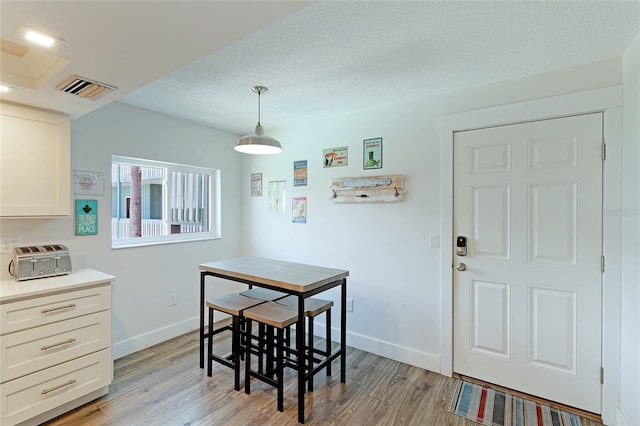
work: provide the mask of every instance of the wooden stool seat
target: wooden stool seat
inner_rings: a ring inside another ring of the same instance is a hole
[[[271,301],[252,307],[243,312],[246,322],[247,330],[251,330],[251,323],[254,320],[272,330],[274,329],[278,332],[275,339],[276,347],[276,365],[275,378],[270,375],[270,370],[266,374],[260,369],[255,371],[251,367],[251,355],[252,353],[251,344],[245,345],[245,393],[250,394],[250,385],[251,377],[254,377],[268,384],[277,388],[277,410],[283,412],[284,366],[284,329],[288,329],[291,325],[296,323],[298,319],[298,313]],[[267,333],[266,342],[268,348],[265,352],[259,351],[258,356],[267,355],[269,368],[270,369],[271,364],[273,339],[271,333]],[[260,347],[263,345],[265,338],[261,337]]]
[[[291,325],[297,321],[297,312],[291,310],[275,302],[268,302],[253,307],[244,312],[244,317],[250,319],[281,329],[283,329]]]
[[[307,298],[304,302],[304,310],[305,316],[312,317],[319,315],[324,312],[332,308],[335,302],[314,298]],[[283,305],[293,310],[297,311],[298,307],[298,298],[294,296],[288,296],[284,298],[277,300],[276,303]]]
[[[269,301],[273,301],[284,298],[288,296],[288,294],[274,290],[259,287],[255,287],[238,293],[243,296],[265,300]]]
[[[230,315],[240,316],[240,315],[244,310],[267,301],[267,299],[251,298],[244,297],[239,294],[232,293],[209,300],[206,301],[206,306],[218,311],[226,313]]]
[[[265,300],[256,299],[243,296],[236,294],[230,294],[205,301],[209,312],[208,343],[208,360],[207,373],[210,378],[212,375],[212,361],[215,361],[234,370],[234,386],[235,390],[240,390],[240,356],[242,352],[240,341],[240,336],[242,332],[240,321],[245,310],[266,302]],[[232,347],[230,355],[224,356],[213,353],[213,336],[224,331],[231,331],[232,335]],[[226,325],[214,330],[214,312],[215,310],[228,314],[232,316],[232,326]]]

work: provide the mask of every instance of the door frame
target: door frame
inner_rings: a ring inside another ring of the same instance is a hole
[[[440,302],[441,312],[441,338],[440,373],[449,376],[453,374],[453,172],[453,142],[454,132],[503,125],[507,125],[566,116],[597,112],[604,112],[604,139],[607,148],[606,159],[603,165],[603,254],[606,259],[606,267],[602,279],[602,361],[605,373],[602,388],[602,419],[605,424],[614,424],[619,397],[620,381],[619,361],[620,357],[620,271],[621,263],[620,242],[621,238],[620,219],[615,213],[607,216],[606,212],[620,210],[621,202],[622,86],[604,88],[447,115],[440,117],[438,122],[441,150],[441,191],[440,208],[441,250],[440,274],[441,280]]]

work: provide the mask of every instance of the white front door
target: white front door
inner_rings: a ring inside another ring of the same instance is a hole
[[[454,372],[596,413],[601,413],[600,369],[601,365],[602,148],[603,118],[601,113],[583,115],[461,132],[454,134],[454,235],[467,237],[467,256],[454,255]],[[464,271],[457,270],[458,264],[467,265]]]

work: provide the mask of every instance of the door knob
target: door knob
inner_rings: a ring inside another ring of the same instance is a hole
[[[466,265],[463,263],[459,263],[456,265],[456,269],[459,271],[465,271],[466,269]]]

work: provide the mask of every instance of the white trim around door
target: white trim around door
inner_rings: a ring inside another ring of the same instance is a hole
[[[602,419],[605,424],[614,424],[619,397],[620,381],[619,361],[620,355],[620,268],[621,261],[620,244],[620,218],[606,212],[620,210],[621,195],[622,99],[621,85],[577,93],[443,116],[438,121],[441,145],[441,324],[441,374],[450,376],[453,372],[453,273],[453,135],[455,131],[467,130],[595,112],[604,112],[604,140],[607,147],[604,165],[603,206],[603,251],[606,261],[605,271],[603,275],[603,295],[602,354],[604,373],[604,382],[602,386]]]

